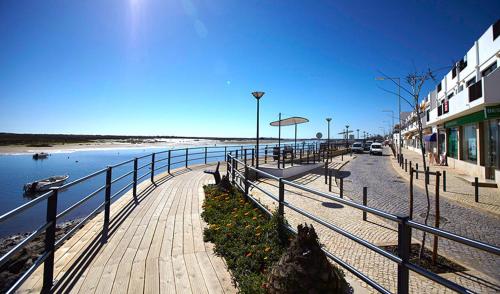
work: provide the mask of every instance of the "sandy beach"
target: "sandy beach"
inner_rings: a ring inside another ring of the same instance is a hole
[[[235,145],[250,144],[255,144],[255,140],[245,140],[237,139],[233,140],[229,139],[219,140],[195,139],[161,139],[157,140],[141,140],[133,143],[128,140],[104,140],[82,143],[55,144],[48,147],[37,147],[22,145],[12,145],[0,146],[0,155],[31,154],[40,152],[53,153],[69,153],[77,151],[113,150],[122,149],[164,148],[179,148],[201,146]],[[276,140],[260,140],[260,144],[267,144],[276,143]],[[281,140],[285,142],[290,140]]]

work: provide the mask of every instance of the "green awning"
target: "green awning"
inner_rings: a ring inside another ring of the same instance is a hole
[[[450,128],[454,127],[473,123],[480,122],[486,119],[485,116],[485,112],[482,110],[459,118],[445,123],[445,128]]]

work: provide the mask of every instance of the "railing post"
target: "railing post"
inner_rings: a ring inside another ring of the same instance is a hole
[[[185,168],[189,167],[188,166],[188,148],[186,148],[185,155]]]
[[[284,184],[282,178],[280,178],[279,181],[279,203],[278,212],[281,217],[284,217],[284,193],[285,189],[284,188]]]
[[[235,150],[235,158],[238,159],[238,154],[239,150]]]
[[[412,161],[409,161],[409,169],[411,172],[412,166]]]
[[[268,147],[266,144],[265,149],[265,156],[264,163],[267,163]]]
[[[417,167],[415,167],[416,173],[415,177],[418,181],[418,173],[419,175],[418,170],[418,164],[417,162],[415,166]]]
[[[414,172],[412,168],[410,168],[410,176],[409,195],[409,218],[410,220],[413,219],[413,200],[414,196],[413,181],[413,174]],[[418,176],[418,173],[417,174]]]
[[[340,180],[340,198],[343,198],[343,177],[341,177]]]
[[[253,152],[251,152],[252,160],[252,166],[255,166],[255,159],[256,161],[255,156],[254,149],[250,150]],[[257,149],[257,153],[258,155],[258,151]]]
[[[170,175],[171,165],[171,150],[169,150],[168,153],[168,172]]]
[[[343,154],[345,153],[341,152],[341,161],[343,161]]]
[[[54,265],[55,238],[57,216],[57,212],[58,188],[52,190],[52,194],[48,197],[47,201],[46,218],[46,222],[51,224],[45,230],[44,250],[49,254],[44,262],[44,266],[43,283],[42,293],[49,293],[53,285]]]
[[[224,158],[228,159],[227,158],[227,146],[225,146],[224,149]]]
[[[233,186],[235,183],[235,174],[236,166],[235,168],[236,162],[236,161],[234,157],[230,158],[232,159],[232,165],[231,163],[232,169],[231,167],[232,180]]]
[[[151,164],[151,170],[150,179],[152,183],[154,183],[154,179],[155,163],[155,153],[152,153]]]
[[[363,205],[366,206],[367,206],[367,187],[363,187]],[[367,212],[365,211],[363,211],[363,221],[366,221],[367,219]]]
[[[409,271],[406,265],[409,261],[410,250],[411,242],[411,227],[407,225],[408,219],[407,215],[403,217],[397,216],[400,221],[398,224],[398,256],[402,259],[402,263],[398,265],[397,294],[407,294],[409,291]]]
[[[104,219],[103,226],[102,241],[103,243],[107,242],[109,225],[110,213],[110,206],[111,190],[112,168],[108,166],[107,168],[106,175],[106,184],[105,193],[104,214]]]
[[[285,167],[285,151],[283,148],[283,155],[282,166],[284,170]]]
[[[477,203],[479,200],[479,188],[478,177],[475,177],[474,183],[475,189],[475,202]]]
[[[425,183],[428,184],[429,184],[430,180],[430,178],[429,173],[430,169],[431,168],[427,167],[425,173]]]
[[[247,162],[247,149],[244,149],[244,161],[245,167],[248,163]]]
[[[207,164],[207,147],[205,147],[204,150],[204,163]]]
[[[245,164],[244,177],[244,188],[245,190],[244,195],[246,200],[248,198],[249,190],[249,185],[250,187],[249,180],[249,172],[248,165]]]
[[[446,172],[444,169],[442,173],[443,179],[443,191],[446,192]]]
[[[133,175],[133,194],[134,200],[137,196],[137,175],[138,159],[136,158],[134,158]]]

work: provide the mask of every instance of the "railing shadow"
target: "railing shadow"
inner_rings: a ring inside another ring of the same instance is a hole
[[[63,276],[55,282],[51,292],[58,293],[68,293],[80,279],[85,271],[90,265],[98,253],[105,243],[102,242],[102,236],[103,230],[97,233],[78,257],[71,265],[68,270],[64,272]],[[130,196],[131,198],[125,206],[121,208],[119,212],[111,218],[107,240],[118,230],[120,226],[134,210],[156,190],[156,188],[178,176],[185,174],[193,170],[190,168],[186,168],[181,170],[167,174],[159,179],[155,179],[155,183],[151,183],[149,184],[137,194],[137,197]]]

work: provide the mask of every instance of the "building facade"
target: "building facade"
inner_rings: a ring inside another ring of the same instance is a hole
[[[430,92],[420,106],[422,111],[420,119],[423,123],[427,147],[431,157],[439,163],[444,163],[456,168],[468,175],[493,180],[500,183],[500,72],[498,68],[500,64],[500,21],[497,21],[478,39],[462,59],[455,64],[451,71],[447,73],[434,90]],[[416,135],[416,114],[412,113],[402,125],[403,141],[403,145],[410,149],[416,149],[420,147]]]

